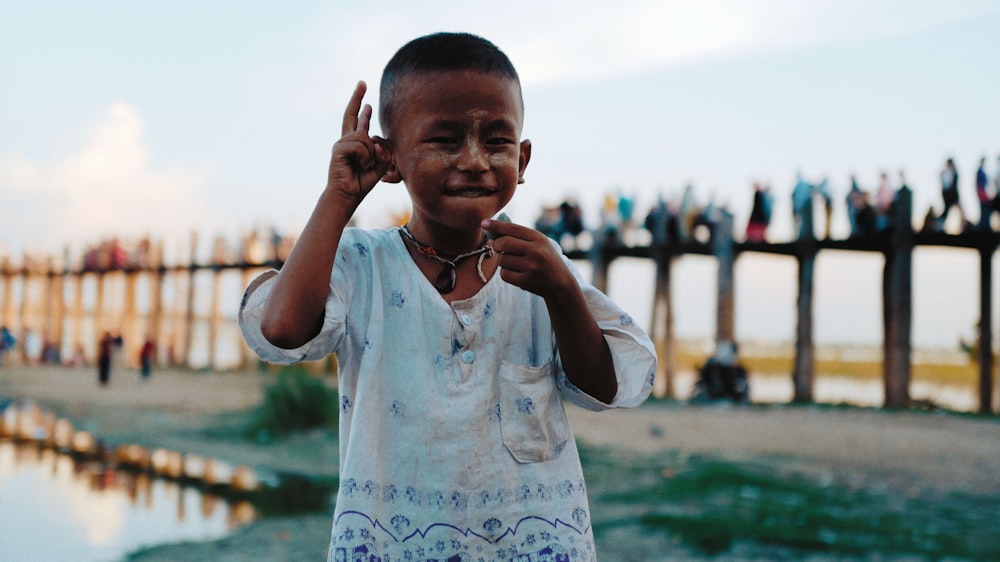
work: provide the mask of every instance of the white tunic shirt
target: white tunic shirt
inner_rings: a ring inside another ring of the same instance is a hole
[[[590,410],[638,405],[651,393],[657,358],[651,341],[622,309],[575,274],[611,350],[618,381],[618,393],[610,407],[578,390],[563,373],[545,303],[541,298],[503,281],[497,273],[473,298],[447,303],[412,261],[397,228],[377,231],[345,229],[335,264],[321,334],[300,348],[287,350],[272,346],[260,333],[260,316],[273,282],[273,271],[260,276],[247,290],[239,317],[246,343],[266,361],[285,364],[337,354],[340,401],[340,486],[336,502],[329,561],[477,561],[596,560],[587,496],[577,448],[559,395]]]

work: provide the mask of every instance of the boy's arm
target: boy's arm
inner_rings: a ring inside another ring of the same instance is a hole
[[[358,206],[389,167],[389,157],[379,138],[369,136],[368,131],[372,113],[371,105],[361,105],[366,88],[365,82],[359,82],[345,111],[341,137],[333,147],[327,182],[305,227],[280,272],[264,307],[260,328],[264,337],[275,346],[286,349],[297,348],[314,338],[321,330],[336,252],[343,231]]]
[[[540,296],[545,300],[566,376],[579,389],[606,404],[610,404],[617,394],[618,384],[610,349],[602,331],[587,304],[584,294],[572,273],[563,262],[561,255],[542,233],[523,226],[489,219],[482,227],[498,236],[494,243],[503,280]]]
[[[577,388],[606,404],[611,404],[618,392],[618,384],[610,349],[604,335],[590,311],[580,287],[575,281],[563,292],[555,294],[545,299],[559,351],[563,369],[570,380]]]

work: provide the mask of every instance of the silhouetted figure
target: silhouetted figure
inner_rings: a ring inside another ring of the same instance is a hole
[[[976,189],[977,195],[980,205],[980,217],[977,226],[977,230],[992,230],[991,221],[993,213],[997,210],[997,194],[989,191],[989,179],[985,170],[986,162],[986,158],[982,157],[976,175]]]
[[[155,353],[155,344],[151,338],[147,338],[140,350],[140,369],[141,379],[143,382],[147,381],[151,373],[152,364]]]
[[[993,187],[993,200],[994,212],[1000,213],[1000,155],[998,157],[992,181]]]
[[[606,193],[602,202],[600,218],[601,222],[600,229],[606,233],[613,233],[618,234],[621,230],[621,219],[618,210],[618,199],[613,193]]]
[[[754,190],[752,208],[748,222],[746,232],[746,240],[754,242],[762,242],[766,241],[766,231],[769,224],[772,205],[772,197],[767,187],[758,182],[754,182],[753,187]]]
[[[116,340],[109,332],[105,332],[99,343],[98,358],[98,381],[101,386],[106,386],[110,380],[110,374],[113,354],[116,344]]]
[[[895,191],[892,186],[889,179],[888,173],[883,171],[880,175],[880,179],[879,186],[876,193],[876,231],[882,231],[891,227],[895,196]]]
[[[680,240],[680,233],[679,218],[675,210],[660,195],[657,200],[657,204],[651,208],[644,221],[644,226],[653,236],[654,243],[663,243],[667,244],[674,243]]]
[[[994,193],[998,196],[1000,196],[1000,156],[998,156],[997,164],[996,165],[993,180],[994,189]]]
[[[731,342],[722,342],[713,356],[709,358],[699,370],[699,378],[695,383],[691,399],[697,402],[720,400],[730,400],[736,403],[749,403],[749,387],[747,371],[738,361],[736,344]]]
[[[61,354],[58,342],[50,340],[45,340],[42,346],[41,357],[41,363],[46,364],[59,364],[61,361]]]
[[[28,328],[24,331],[22,352],[23,354],[23,361],[25,365],[35,365],[39,363],[41,359],[43,343],[38,334],[32,328]]]
[[[833,200],[832,193],[828,179],[824,176],[816,187],[816,192],[823,198],[825,223],[824,232],[824,239],[831,239],[832,220],[833,212]]]
[[[944,168],[941,173],[941,190],[944,207],[938,219],[939,223],[939,230],[943,230],[945,222],[952,208],[957,210],[960,217],[963,231],[966,227],[967,221],[963,210],[960,204],[958,187],[959,183],[959,176],[952,158],[948,158]]]
[[[560,227],[561,235],[569,234],[575,243],[577,238],[585,229],[582,216],[582,212],[578,204],[575,201],[567,200],[560,204]]]
[[[876,213],[871,203],[869,194],[860,188],[855,176],[851,175],[851,188],[847,196],[848,215],[851,225],[851,237],[864,237],[872,235],[875,231],[875,225]]]
[[[806,213],[811,212],[811,205],[815,187],[810,183],[805,181],[800,173],[796,174],[796,183],[792,192],[792,204],[794,231],[797,240],[807,237],[812,238],[815,236],[814,232],[806,232]]]
[[[551,206],[545,206],[535,223],[534,228],[557,242],[561,242],[561,212],[559,207]]]
[[[626,195],[619,191],[617,199],[617,209],[619,217],[619,222],[623,233],[628,232],[634,228],[634,198]]]
[[[8,352],[14,349],[16,344],[16,339],[6,325],[0,327],[0,366],[4,366],[4,358]]]

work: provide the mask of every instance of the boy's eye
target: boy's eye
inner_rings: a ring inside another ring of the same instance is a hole
[[[429,138],[427,142],[435,144],[454,144],[458,142],[455,138],[449,137],[440,136],[436,137]]]
[[[512,139],[504,137],[495,137],[487,139],[487,144],[492,145],[498,145],[513,144],[514,142]]]

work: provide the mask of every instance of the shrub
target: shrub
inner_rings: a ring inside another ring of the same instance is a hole
[[[336,391],[327,387],[322,378],[310,374],[299,365],[282,369],[277,375],[275,380],[265,388],[263,402],[256,410],[249,432],[251,436],[261,442],[267,442],[274,438],[286,435],[293,432],[321,428],[336,427],[338,406],[338,396]]]

